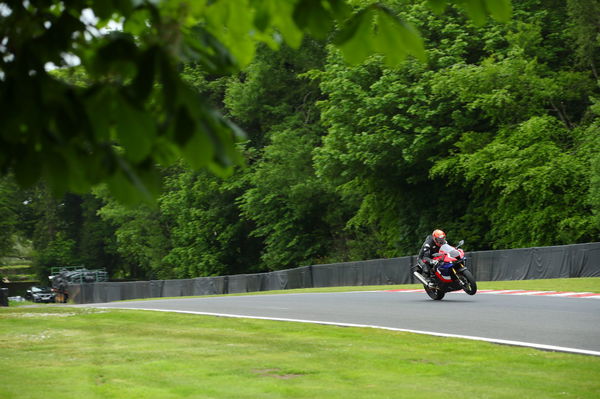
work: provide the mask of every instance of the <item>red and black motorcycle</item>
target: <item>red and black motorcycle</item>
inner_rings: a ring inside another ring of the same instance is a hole
[[[444,297],[446,292],[456,291],[461,289],[470,295],[474,295],[477,290],[477,284],[472,274],[465,264],[465,258],[464,251],[458,248],[465,242],[462,239],[455,248],[447,243],[440,247],[439,253],[433,254],[432,259],[438,261],[437,265],[433,269],[435,276],[430,283],[423,275],[423,271],[420,265],[415,266],[413,274],[423,283],[425,290],[430,297],[435,300],[440,300]]]

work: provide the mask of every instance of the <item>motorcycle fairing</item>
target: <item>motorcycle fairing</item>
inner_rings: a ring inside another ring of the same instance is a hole
[[[443,258],[444,263],[445,262],[454,262],[458,259],[464,256],[464,252],[461,250],[455,248],[446,243],[440,247],[440,254]]]
[[[436,276],[442,281],[448,283],[452,282],[453,281],[451,275],[451,268],[453,264],[449,262],[445,263],[443,263],[438,266],[435,271]]]

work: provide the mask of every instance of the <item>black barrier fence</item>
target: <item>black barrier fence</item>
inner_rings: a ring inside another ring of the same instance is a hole
[[[41,282],[33,281],[28,282],[11,282],[2,284],[2,288],[8,288],[8,296],[20,296],[24,297],[28,289],[32,286],[42,286]]]
[[[9,305],[8,297],[9,293],[8,292],[8,288],[0,288],[0,306],[4,307],[8,307]]]
[[[285,270],[263,273],[187,279],[127,282],[103,282],[69,285],[69,297],[76,303],[98,303],[133,299],[224,294],[320,287],[408,284],[418,282],[412,274],[411,268],[416,262],[416,256],[404,257],[308,266]],[[478,281],[514,280],[583,277],[600,277],[600,242],[559,246],[473,252],[467,253],[467,264]]]

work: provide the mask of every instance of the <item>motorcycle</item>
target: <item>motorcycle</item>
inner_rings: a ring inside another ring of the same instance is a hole
[[[474,295],[477,291],[477,284],[470,270],[466,267],[464,251],[458,248],[463,245],[465,241],[461,240],[455,248],[447,243],[441,246],[439,252],[432,255],[432,259],[439,262],[433,268],[435,276],[430,283],[423,275],[423,270],[421,265],[415,265],[413,274],[423,283],[425,290],[430,297],[435,300],[441,300],[447,292],[463,290],[469,295]]]

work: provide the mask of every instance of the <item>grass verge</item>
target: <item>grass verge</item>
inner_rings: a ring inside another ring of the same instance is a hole
[[[592,277],[588,278],[571,278],[553,279],[500,281],[478,282],[478,289],[487,289],[506,290],[510,289],[517,290],[562,291],[587,292],[600,293],[600,277]],[[284,290],[262,291],[228,295],[260,295],[279,294],[300,293],[323,292],[338,292],[361,291],[402,289],[416,289],[423,288],[422,284],[406,284],[402,285],[362,286],[327,287]],[[152,299],[173,299],[171,298],[162,297],[160,298],[149,298]],[[136,299],[131,301],[149,300],[147,299]],[[181,297],[172,297],[175,298],[183,298]]]
[[[487,289],[506,290],[510,289],[517,290],[563,291],[584,292],[589,292],[600,293],[600,277],[593,277],[589,278],[573,278],[551,279],[527,280],[495,281],[477,282],[478,289]],[[310,289],[303,289],[288,291],[271,291],[271,293],[300,292],[332,292],[368,290],[411,289],[423,288],[422,284],[406,284],[404,285],[374,286],[344,287],[334,287]]]
[[[600,293],[600,277],[590,277],[586,278],[572,278],[552,279],[530,280],[506,281],[498,281],[482,282],[478,283],[479,289],[498,289],[502,290],[506,289],[527,290],[554,291],[592,292],[595,293]]]
[[[0,356],[3,366],[0,388],[0,397],[4,399],[21,399],[45,397],[76,398],[423,398],[451,397],[459,391],[461,397],[486,398],[596,398],[600,388],[600,357],[545,352],[526,348],[509,347],[467,340],[441,338],[380,330],[312,325],[271,321],[250,320],[140,311],[82,309],[44,306],[33,308],[0,308]]]

